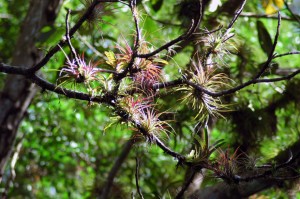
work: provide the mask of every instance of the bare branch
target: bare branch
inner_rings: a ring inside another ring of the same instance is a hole
[[[88,94],[80,92],[74,91],[68,89],[64,89],[56,86],[56,85],[49,82],[34,74],[30,79],[31,81],[39,86],[44,90],[52,91],[53,92],[62,95],[66,96],[66,97],[75,99],[82,100],[90,102],[105,103],[110,104],[111,99],[110,98],[109,94],[106,96],[92,96]]]
[[[70,35],[69,20],[69,18],[71,11],[69,8],[66,15],[65,23],[66,25],[66,32],[65,36],[69,47],[71,51],[73,58],[75,58],[75,59],[78,65],[80,63],[75,49],[72,45]]]
[[[194,18],[196,19],[192,20],[190,27],[187,32],[181,35],[175,39],[168,42],[152,52],[145,54],[138,54],[137,57],[144,58],[148,58],[155,55],[160,52],[164,50],[166,50],[173,45],[183,40],[185,40],[189,38],[195,31],[198,27],[201,21],[202,17],[202,11],[203,7],[202,4],[202,0],[199,0],[198,15]]]
[[[240,17],[241,17],[257,18],[258,19],[262,18],[271,19],[278,20],[278,16],[272,15],[259,14],[253,13],[244,13],[246,12],[242,13],[241,12]],[[281,20],[294,21],[294,19],[287,17],[282,16],[281,18],[283,19]]]
[[[278,41],[280,29],[281,21],[281,16],[279,11],[278,14],[278,21],[276,33],[272,47],[271,51],[268,57],[268,59],[265,63],[260,71],[254,78],[254,79],[258,79],[265,71],[269,66],[269,65],[271,62],[274,56],[275,49]]]
[[[246,1],[247,0],[243,0],[243,1],[240,7],[236,12],[233,18],[229,24],[227,28],[227,31],[231,28],[238,18],[242,11],[245,5]]]
[[[292,51],[290,52],[285,53],[281,54],[278,54],[274,56],[273,55],[273,59],[274,59],[285,56],[289,55],[293,55],[300,54],[300,51]]]
[[[138,16],[136,5],[136,0],[131,0],[130,2],[130,6],[132,13],[135,25],[136,33],[136,37],[135,41],[134,48],[135,53],[133,54],[137,53],[137,51],[139,47],[140,43],[140,39],[141,35],[139,25],[139,20],[137,14]]]
[[[284,0],[284,3],[287,9],[291,14],[294,19],[300,24],[300,19],[297,15],[296,16],[290,8],[286,0]]]
[[[119,0],[94,0],[91,4],[90,6],[78,21],[70,30],[69,35],[71,38],[75,33],[89,17],[89,16],[93,14],[94,7],[95,8],[99,3],[104,2],[119,2]],[[34,66],[30,68],[25,72],[29,75],[30,75],[41,69],[42,67],[46,65],[52,56],[60,50],[60,45],[61,47],[64,46],[66,44],[66,40],[62,39],[58,44],[49,50],[49,51],[41,61]]]

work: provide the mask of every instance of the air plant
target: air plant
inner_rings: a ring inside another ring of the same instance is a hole
[[[159,119],[165,112],[157,113],[154,109],[150,103],[150,99],[149,98],[137,99],[132,98],[134,97],[129,96],[124,98],[123,98],[120,103],[129,115],[131,119],[136,124],[134,128],[134,130],[138,132],[143,134],[146,137],[147,141],[152,142],[154,137],[159,137],[163,134],[169,135],[166,133],[170,132],[166,129],[171,127],[168,123],[168,121],[163,121]]]
[[[217,150],[220,146],[224,144],[224,140],[222,139],[219,140],[214,143],[213,145],[209,146],[208,135],[207,129],[205,127],[202,132],[202,136],[200,137],[197,133],[194,137],[195,141],[195,149],[192,150],[188,156],[187,154],[187,161],[192,163],[195,166],[200,166],[209,162],[209,159],[213,152]]]
[[[139,96],[136,100],[135,98],[131,96],[129,96],[122,98],[120,101],[121,106],[122,106],[129,115],[134,121],[138,121],[140,118],[141,113],[143,113],[146,109],[151,107],[150,100],[146,98],[139,98]]]
[[[161,137],[162,135],[166,135],[168,138],[168,134],[171,132],[166,128],[173,128],[169,125],[168,121],[163,121],[159,119],[165,112],[158,113],[152,108],[147,108],[140,116],[140,118],[139,123],[143,129],[147,132],[148,135],[147,138],[149,142],[153,142],[153,138],[156,137]]]
[[[84,58],[84,54],[83,53],[81,57],[76,54],[76,58],[72,59],[69,58],[63,50],[64,49],[61,49],[65,56],[67,60],[65,67],[64,67],[60,70],[59,77],[57,80],[59,83],[58,87],[69,82],[79,83],[83,83],[88,86],[88,91],[94,91],[91,87],[91,82],[96,81],[100,81],[102,77],[98,74],[103,70],[97,67],[98,63],[99,62],[94,62],[90,61],[87,63]]]
[[[191,104],[193,109],[197,111],[197,115],[194,117],[202,121],[208,120],[209,115],[217,117],[218,116],[222,116],[221,112],[229,111],[228,105],[222,103],[221,99],[218,97],[213,97],[205,93],[192,85],[188,84],[180,87],[175,90],[181,91],[185,94],[181,101]],[[215,71],[209,68],[205,72],[199,61],[197,65],[194,61],[191,68],[191,71],[188,71],[185,77],[190,82],[194,84],[202,87],[211,92],[217,92],[223,87],[229,86],[227,82],[228,82],[229,78],[223,73],[213,74]]]
[[[233,154],[230,154],[230,152],[229,148],[224,151],[223,150],[219,150],[219,155],[216,161],[215,168],[215,174],[219,177],[229,181],[230,182],[234,179],[234,175],[238,172],[239,168],[238,167],[238,160],[237,160],[239,156],[237,152],[238,152],[238,149],[235,150]]]
[[[137,58],[135,61],[133,66],[134,70],[138,71],[137,73],[133,74],[132,78],[134,82],[134,86],[147,92],[148,91],[152,91],[152,88],[155,83],[157,83],[163,79],[162,76],[162,67],[167,64],[168,64],[168,62],[162,59],[161,59],[157,56],[148,59],[142,58]],[[139,50],[139,53],[144,54],[151,52],[146,42],[141,42]]]
[[[93,22],[97,21],[101,20],[101,15],[102,17],[105,13],[103,4],[97,4],[90,15],[88,16],[87,21],[90,24],[95,23]],[[93,1],[94,0],[83,0],[83,2],[82,2],[86,8],[90,7],[92,5]]]
[[[224,58],[231,54],[232,51],[237,51],[237,49],[235,45],[231,40],[233,38],[234,34],[234,29],[230,28],[223,34],[222,32],[217,32],[208,34],[207,37],[201,38],[197,41],[195,42],[198,43],[203,42],[207,49],[205,50],[207,51],[206,58],[206,64],[211,67],[216,64],[221,64],[219,63],[226,65]],[[214,63],[215,59],[216,57],[216,63],[215,61]]]
[[[124,49],[122,46],[118,45],[116,47],[120,52],[116,54],[114,52],[110,51],[106,51],[105,54],[107,58],[107,59],[106,63],[114,69],[119,73],[121,72],[127,67],[131,60],[133,52],[131,48],[127,42],[125,42],[126,44]]]
[[[132,62],[132,65],[130,75],[133,82],[132,86],[139,89],[146,91],[151,91],[153,85],[159,82],[162,78],[161,74],[162,70],[162,66],[166,65],[168,62],[164,60],[157,57],[147,59],[143,58],[136,57],[133,62],[132,57],[133,51],[126,41],[125,47],[121,47],[120,45],[117,45],[117,49],[121,52],[117,54],[111,51],[106,51],[105,54],[107,58],[106,63],[113,68],[119,73],[123,71],[127,67],[130,62]],[[146,42],[141,42],[138,51],[142,54],[150,52]]]
[[[85,62],[84,57],[83,55],[77,59],[73,59],[72,61],[68,58],[66,65],[67,66],[62,69],[61,70],[59,76],[64,79],[73,79],[77,82],[75,83],[88,83],[95,80],[98,80],[98,73],[101,72],[101,69],[97,68],[98,62],[94,63],[90,61],[87,63]]]
[[[151,92],[154,84],[157,83],[162,80],[162,78],[161,74],[162,70],[161,66],[153,61],[143,59],[137,66],[141,69],[139,69],[139,72],[135,73],[132,78],[134,82],[133,86],[137,88],[141,89],[146,92],[150,91]]]

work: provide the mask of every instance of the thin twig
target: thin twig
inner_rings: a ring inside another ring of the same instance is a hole
[[[300,69],[298,69],[290,74],[282,77],[267,79],[253,79],[239,85],[230,89],[217,92],[212,92],[208,90],[203,87],[185,79],[179,79],[167,82],[160,83],[153,85],[153,90],[157,90],[163,88],[175,87],[178,86],[186,84],[189,85],[202,92],[213,97],[219,97],[232,94],[244,88],[249,86],[249,85],[261,83],[268,83],[281,81],[288,80],[294,77],[300,73]]]
[[[255,13],[244,13],[246,12],[242,13],[241,12],[240,17],[259,18],[257,19],[261,18],[264,18],[278,20],[278,16],[274,15],[257,14]],[[296,21],[294,19],[287,17],[282,16],[282,20],[292,21]]]
[[[273,55],[273,59],[274,59],[285,56],[289,55],[293,55],[300,54],[300,51],[292,51],[290,52],[285,53],[281,54],[278,54],[274,56]]]
[[[279,11],[278,14],[278,21],[276,33],[272,47],[272,48],[269,55],[268,54],[268,59],[265,63],[262,68],[259,72],[254,78],[255,79],[257,79],[265,72],[275,55],[274,56],[275,48],[276,48],[279,36],[281,21],[281,15]]]
[[[140,44],[140,39],[141,35],[139,25],[139,20],[137,14],[138,16],[136,5],[136,0],[131,0],[130,2],[130,6],[132,13],[134,21],[136,32],[136,37],[135,41],[134,48],[133,48],[136,53],[138,49]]]
[[[197,33],[194,34],[196,35],[205,35],[214,33],[220,31],[223,27],[221,24],[219,27],[213,30],[209,31],[207,30],[203,32]]]
[[[66,40],[64,39],[62,39],[62,40],[48,51],[48,52],[41,61],[40,60],[37,64],[30,68],[26,71],[27,75],[32,75],[46,65],[52,56],[57,53],[60,49],[59,45],[60,46],[62,47],[66,44]],[[100,3],[103,2],[119,2],[119,0],[94,0],[91,4],[87,9],[86,11],[74,26],[70,29],[69,36],[72,37],[82,25],[93,13],[94,8]]]
[[[290,8],[287,2],[288,1],[284,1],[284,3],[287,9],[291,14],[292,16],[299,24],[300,26],[300,19],[297,15],[296,16]]]
[[[76,51],[71,42],[70,33],[69,21],[69,17],[71,13],[71,10],[69,9],[68,8],[65,21],[66,27],[66,32],[65,36],[69,47],[71,51],[71,53],[74,59],[75,59],[78,65],[80,62],[78,57]]]
[[[203,7],[202,5],[202,1],[200,0],[199,3],[199,11],[197,16],[191,22],[191,24],[187,32],[181,35],[175,39],[170,41],[167,43],[163,45],[157,49],[149,53],[145,54],[138,54],[137,57],[144,58],[148,58],[155,55],[164,50],[166,50],[173,45],[181,41],[188,39],[195,31],[198,27],[201,21],[202,17],[202,11]]]
[[[276,82],[286,80],[288,80],[294,77],[300,73],[300,69],[299,69],[294,72],[286,76],[281,77],[277,78],[265,79],[259,79],[254,82],[258,83],[265,83]]]
[[[238,18],[242,11],[244,7],[247,0],[243,0],[243,1],[240,7],[236,12],[233,18],[229,24],[227,28],[227,31],[226,32],[231,28]]]

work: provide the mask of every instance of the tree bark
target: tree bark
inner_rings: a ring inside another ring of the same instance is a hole
[[[1,183],[4,170],[13,148],[17,133],[18,128],[20,123],[24,117],[27,109],[37,91],[37,87],[25,79],[24,77],[16,75],[8,75],[6,79],[4,88],[0,94],[0,169],[0,183]],[[62,0],[31,0],[28,12],[25,19],[22,24],[21,30],[19,36],[12,59],[12,65],[23,67],[30,67],[37,63],[41,57],[42,53],[35,47],[35,42],[39,34],[41,28],[44,26],[53,24],[59,9],[62,3]]]

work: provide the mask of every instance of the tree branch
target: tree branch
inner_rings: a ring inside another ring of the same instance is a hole
[[[36,72],[46,65],[52,56],[60,50],[60,45],[61,47],[64,46],[66,44],[66,40],[64,39],[62,39],[58,44],[49,50],[49,51],[41,61],[26,71],[26,75],[30,75]],[[93,1],[90,6],[78,21],[70,30],[69,35],[71,38],[75,33],[82,25],[93,13],[94,8],[100,3],[103,2],[119,2],[119,0],[93,0]]]
[[[145,54],[138,54],[137,57],[144,58],[148,58],[155,55],[164,50],[166,50],[173,45],[179,42],[187,39],[195,32],[199,25],[201,21],[202,17],[202,11],[203,7],[202,4],[202,0],[199,0],[198,15],[194,18],[196,19],[192,20],[190,27],[187,32],[181,35],[175,39],[168,42],[152,52]]]
[[[278,41],[280,29],[281,21],[281,16],[279,11],[278,13],[278,21],[276,33],[272,47],[272,48],[268,57],[268,59],[265,63],[260,71],[254,78],[254,79],[258,79],[265,71],[269,66],[269,65],[274,57],[274,52]]]
[[[127,141],[122,150],[122,151],[114,163],[114,164],[108,175],[107,180],[101,193],[100,198],[103,199],[107,199],[111,188],[114,180],[121,166],[129,154],[133,145],[135,141],[134,139],[131,139]]]
[[[241,17],[258,18],[256,19],[262,18],[271,19],[278,20],[278,16],[272,15],[259,14],[253,13],[246,13],[248,12],[244,13],[246,12],[242,13],[241,12],[240,17]],[[287,17],[282,16],[281,18],[283,19],[281,20],[294,21],[294,19]]]

